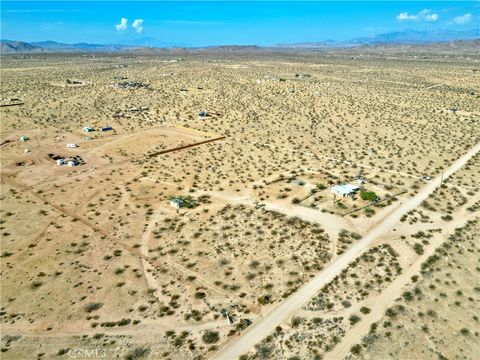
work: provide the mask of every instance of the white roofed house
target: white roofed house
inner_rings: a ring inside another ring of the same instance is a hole
[[[331,192],[342,196],[342,197],[349,196],[353,196],[360,190],[359,186],[348,184],[339,184],[332,186],[330,189]]]

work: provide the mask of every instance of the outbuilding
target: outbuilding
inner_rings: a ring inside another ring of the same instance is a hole
[[[102,132],[109,131],[113,130],[113,128],[109,126],[105,127],[103,127],[100,129]]]
[[[93,128],[89,127],[84,127],[83,130],[85,132],[92,132],[95,130]]]
[[[24,135],[23,135],[21,136],[20,137],[20,141],[25,142],[29,140],[29,137]]]
[[[183,207],[184,205],[184,200],[180,198],[176,197],[170,200],[170,205],[178,209]]]
[[[355,180],[356,183],[360,185],[361,185],[365,184],[366,180],[365,179],[361,177],[357,177]]]
[[[69,144],[67,144],[67,148],[76,148],[79,146],[77,144],[71,143]]]
[[[70,160],[67,162],[68,166],[72,166],[70,167],[77,166],[79,164],[76,160],[72,159],[73,160]]]

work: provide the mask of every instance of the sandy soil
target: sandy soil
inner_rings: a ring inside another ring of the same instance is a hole
[[[471,70],[478,58],[433,56],[416,61],[412,54],[346,54],[342,53],[226,54],[209,52],[172,59],[172,55],[114,55],[52,54],[2,58],[0,98],[20,98],[22,105],[1,108],[1,301],[2,358],[68,358],[69,350],[104,349],[110,358],[126,358],[134,353],[145,358],[210,358],[220,354],[257,356],[265,355],[305,357],[332,354],[355,356],[349,352],[405,286],[409,274],[466,219],[479,210],[478,155],[467,161],[454,162],[478,145],[479,75]],[[362,190],[375,192],[382,200],[374,205],[367,200],[335,197],[328,188],[337,183],[354,183],[359,175],[365,179]],[[338,280],[329,297],[331,309],[312,311],[303,306],[338,274],[348,274],[349,281]],[[79,167],[57,166],[49,154],[83,159]],[[177,209],[169,204],[170,197],[191,197],[194,207]],[[356,282],[353,268],[364,274],[364,281]],[[366,253],[376,261],[355,263]],[[359,315],[362,319],[351,326],[349,316]],[[393,335],[400,345],[405,334],[400,332]],[[470,354],[472,342],[466,342],[464,354]],[[436,189],[443,172],[444,185]],[[287,345],[298,344],[299,353]],[[68,85],[67,78],[82,84]],[[83,132],[85,125],[97,131]],[[239,348],[244,335],[249,341]],[[98,131],[108,125],[111,131]],[[74,142],[78,148],[65,147]]]

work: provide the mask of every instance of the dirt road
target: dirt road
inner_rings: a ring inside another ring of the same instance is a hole
[[[425,252],[420,256],[397,278],[384,290],[378,295],[371,299],[368,306],[372,311],[368,314],[363,316],[361,321],[350,331],[341,340],[334,348],[331,352],[327,353],[324,358],[330,360],[344,359],[346,355],[350,352],[351,347],[360,341],[368,332],[372,323],[381,320],[385,313],[385,310],[393,303],[394,299],[400,297],[406,285],[411,283],[411,277],[420,273],[422,263],[430,256],[434,254],[436,249],[446,240],[447,234],[451,234],[458,228],[465,226],[467,222],[479,216],[475,213],[470,212],[465,209],[461,212],[456,214],[456,221],[449,222],[447,228],[443,228],[443,234],[437,238],[430,241],[429,246],[425,248]]]
[[[355,229],[349,219],[345,218],[325,212],[303,206],[282,204],[278,204],[266,201],[260,201],[264,205],[264,209],[268,211],[274,211],[288,216],[297,217],[300,219],[310,222],[320,224],[327,234],[333,238],[337,235],[340,230],[344,229],[354,231]],[[227,201],[230,203],[253,206],[256,200],[251,194],[234,195],[218,191],[209,191],[204,193]]]
[[[241,355],[246,353],[285,320],[292,316],[295,311],[299,309],[317,293],[323,286],[327,284],[353,261],[365,251],[381,236],[391,229],[397,223],[403,215],[416,208],[440,185],[442,177],[438,176],[427,184],[413,197],[404,203],[397,209],[388,216],[357,243],[342,255],[337,258],[334,262],[319,273],[312,279],[262,319],[260,319],[255,323],[245,332],[214,355],[213,359],[236,359]],[[464,155],[452,164],[443,174],[443,179],[446,179],[457,171],[471,158],[480,151],[480,142],[473,147]]]

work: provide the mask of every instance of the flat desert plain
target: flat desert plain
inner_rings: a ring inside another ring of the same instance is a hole
[[[3,56],[1,60],[1,350],[3,359],[107,358],[112,359],[277,359],[476,359],[480,351],[480,238],[480,56],[468,55],[382,51],[304,52],[271,52],[201,51],[189,53],[117,54],[47,54]],[[332,192],[332,186],[350,184],[358,190],[351,197]]]

